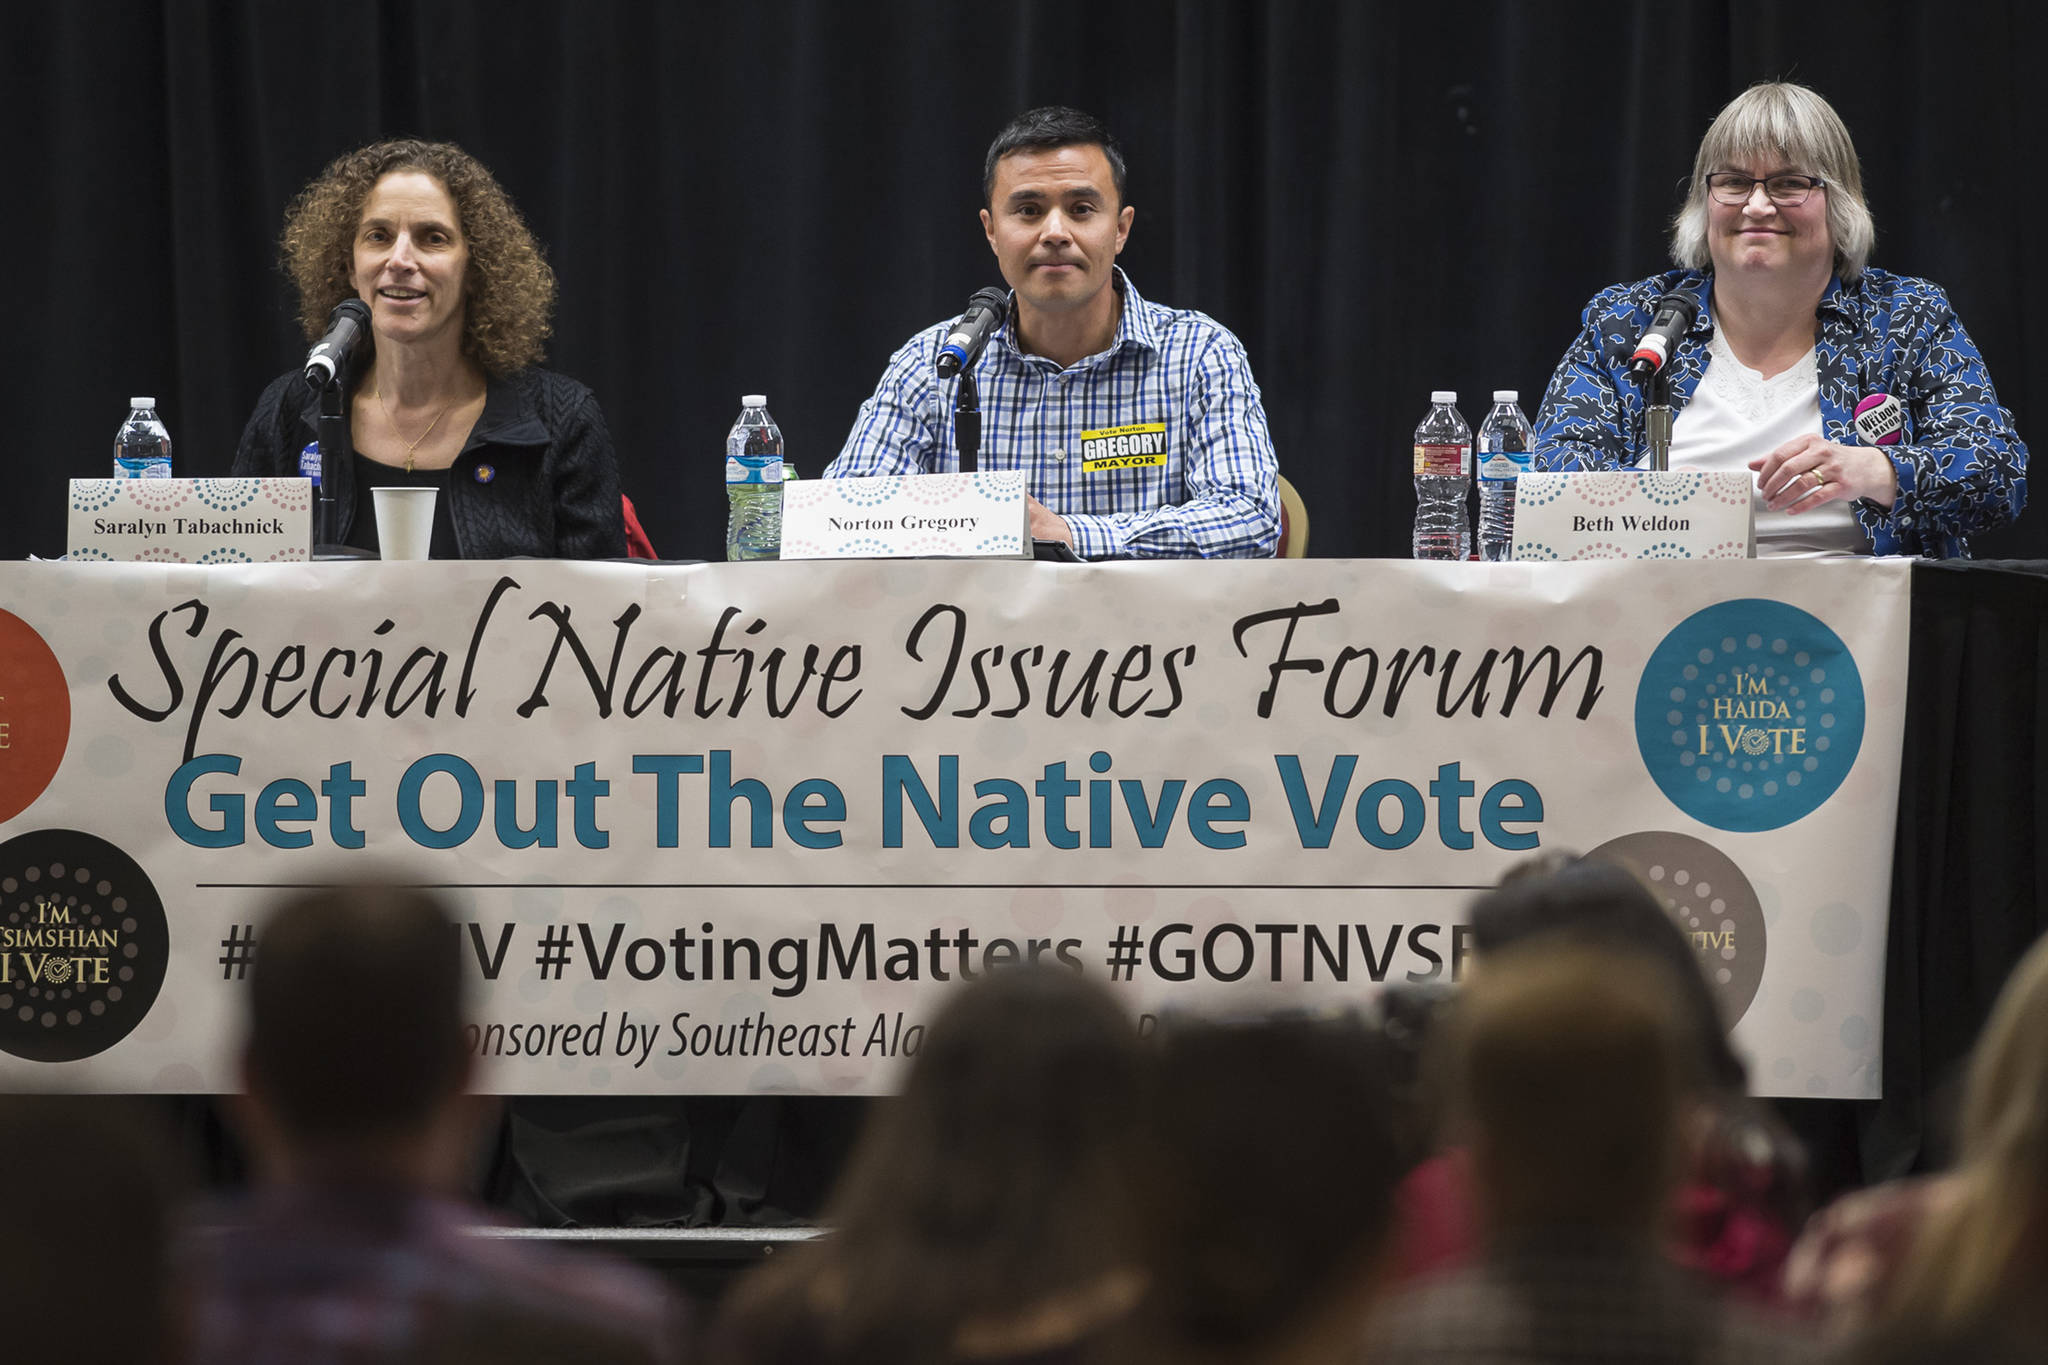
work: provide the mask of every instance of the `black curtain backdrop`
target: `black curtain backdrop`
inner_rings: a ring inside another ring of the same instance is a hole
[[[1413,504],[1407,445],[1432,387],[1455,387],[1475,425],[1493,387],[1518,387],[1531,411],[1592,293],[1665,266],[1664,232],[1700,134],[1721,104],[1753,80],[1785,76],[1813,84],[1855,132],[1879,232],[1875,263],[1946,285],[2026,436],[2048,401],[2048,298],[2027,252],[2045,205],[2037,166],[2048,123],[2038,64],[2048,29],[2039,4],[1524,3],[1470,0],[1415,4],[1134,0],[970,6],[938,0],[753,0],[743,3],[380,0],[330,6],[247,0],[111,1],[8,8],[0,105],[14,187],[0,230],[12,299],[0,336],[13,474],[0,505],[0,554],[61,552],[65,478],[102,475],[130,393],[158,395],[185,475],[222,475],[259,388],[303,353],[274,246],[285,202],[336,153],[387,135],[456,140],[493,168],[544,242],[563,288],[549,364],[592,385],[608,414],[628,488],[665,556],[722,557],[721,442],[743,391],[765,391],[804,474],[823,469],[895,345],[999,278],[976,221],[982,152],[1010,113],[1062,101],[1100,113],[1127,144],[1136,224],[1123,263],[1148,297],[1213,313],[1243,337],[1262,385],[1282,468],[1309,497],[1315,555],[1404,556]],[[2040,512],[1977,546],[1984,556],[2042,557],[2048,541]]]

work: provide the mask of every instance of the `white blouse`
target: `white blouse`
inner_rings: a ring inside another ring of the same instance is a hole
[[[1674,421],[1670,467],[1737,472],[1755,482],[1747,463],[1802,434],[1823,435],[1815,351],[1810,350],[1789,369],[1768,379],[1737,360],[1717,325],[1710,341],[1707,366],[1692,399]],[[1798,514],[1768,511],[1760,491],[1753,492],[1758,557],[1828,557],[1870,554],[1871,542],[1853,516],[1849,501],[1837,500]]]

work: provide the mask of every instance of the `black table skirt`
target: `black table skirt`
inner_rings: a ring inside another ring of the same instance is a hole
[[[2048,759],[2041,742],[2048,727],[2048,561],[2007,561],[1972,564],[1925,562],[1914,567],[1908,697],[1890,910],[1884,1008],[1883,1099],[1858,1109],[1862,1177],[1877,1180],[1943,1163],[1966,1056],[2008,972],[2048,924],[2042,894],[2048,849]]]

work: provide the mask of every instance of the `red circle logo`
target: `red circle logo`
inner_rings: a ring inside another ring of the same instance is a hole
[[[20,815],[42,794],[56,774],[66,748],[71,717],[69,689],[57,658],[37,632],[18,617],[0,609],[0,824]]]

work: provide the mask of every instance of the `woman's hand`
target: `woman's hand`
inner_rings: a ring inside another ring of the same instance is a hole
[[[1793,439],[1765,456],[1749,461],[1747,466],[1757,473],[1757,484],[1771,511],[1787,511],[1795,515],[1834,501],[1865,498],[1889,509],[1898,495],[1896,473],[1889,458],[1877,447],[1847,446],[1810,434]]]

